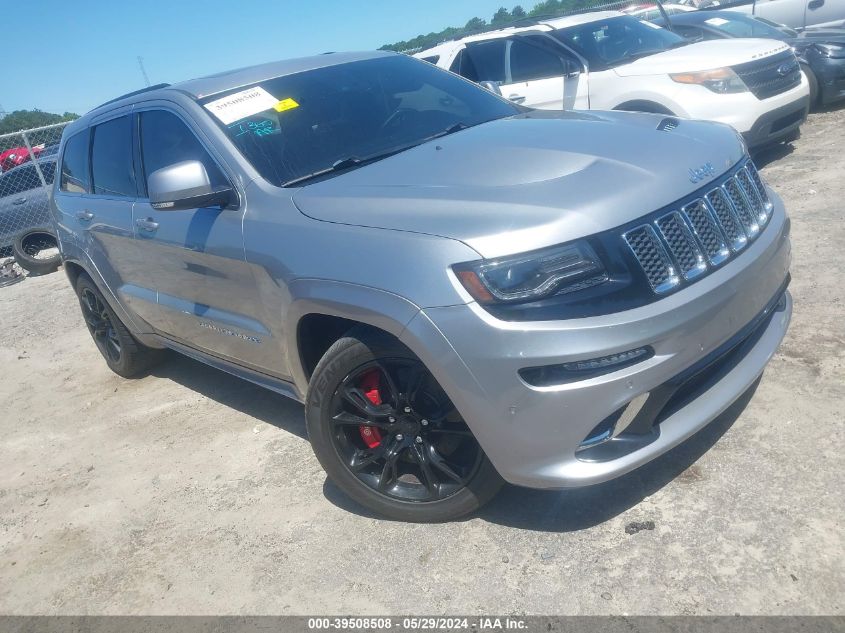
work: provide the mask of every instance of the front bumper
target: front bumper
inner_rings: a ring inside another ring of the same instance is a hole
[[[688,118],[709,120],[729,124],[742,134],[749,145],[753,147],[781,140],[797,130],[806,117],[809,106],[809,83],[802,74],[801,83],[790,90],[763,100],[759,99],[750,92],[718,95],[701,86],[687,87],[696,89],[695,100],[688,94],[682,101],[677,92],[675,97],[683,107],[678,109],[678,113]],[[792,117],[798,120],[788,120],[783,117]]]
[[[806,120],[809,110],[809,96],[792,103],[770,111],[759,117],[749,131],[743,132],[743,136],[749,148],[757,148],[791,138],[797,133],[802,123]]]
[[[643,307],[617,314],[564,321],[502,322],[474,304],[427,309],[417,315],[400,338],[427,364],[462,414],[499,473],[510,483],[538,488],[578,487],[611,479],[650,461],[702,428],[730,406],[759,377],[785,334],[791,317],[791,298],[784,290],[790,262],[789,225],[781,201],[773,194],[774,214],[763,234],[730,264],[681,291]],[[519,377],[518,369],[601,357],[633,349],[649,344],[656,351],[653,357],[618,371],[571,383],[542,387],[530,386]],[[650,436],[625,445],[624,432],[612,450],[584,451],[583,442],[601,422],[643,395],[669,395],[640,434]],[[686,392],[665,390],[683,375]],[[751,323],[753,332],[736,339]],[[711,362],[714,354],[723,362]]]

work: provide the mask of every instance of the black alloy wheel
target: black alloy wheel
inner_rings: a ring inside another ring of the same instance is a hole
[[[332,406],[333,439],[335,447],[349,470],[364,483],[381,494],[406,501],[434,501],[448,497],[464,488],[480,466],[483,452],[455,408],[421,363],[412,359],[393,358],[370,362],[351,372],[335,391]]]
[[[76,289],[84,321],[98,349],[111,370],[122,377],[129,378],[144,372],[164,358],[164,351],[145,346],[135,338],[113,310],[92,280],[86,273],[82,273],[77,280]]]
[[[80,302],[85,322],[98,348],[105,358],[115,363],[120,363],[122,351],[122,345],[117,331],[112,322],[110,314],[104,302],[89,288],[83,288],[80,293]]]
[[[391,335],[357,327],[334,343],[323,356],[311,376],[306,402],[306,421],[309,437],[317,457],[331,480],[350,497],[369,510],[383,517],[406,521],[428,522],[452,520],[477,510],[494,496],[504,483],[456,407],[422,361]]]

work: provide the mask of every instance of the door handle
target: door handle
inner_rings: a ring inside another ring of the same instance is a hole
[[[149,218],[145,219],[137,219],[135,223],[141,230],[149,232],[153,232],[157,230],[160,224]]]
[[[812,10],[817,9],[825,5],[825,0],[811,0],[808,5],[808,8]]]
[[[511,101],[515,103],[519,104],[523,103],[526,99],[526,97],[521,95],[516,94],[512,94],[507,98]]]
[[[76,213],[76,218],[81,221],[89,221],[94,218],[94,214],[88,210],[84,210]]]
[[[22,197],[13,201],[12,205],[22,205],[27,201],[27,197]]]

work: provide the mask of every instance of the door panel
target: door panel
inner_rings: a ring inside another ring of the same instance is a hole
[[[244,206],[238,210],[214,208],[163,211],[154,209],[144,197],[135,202],[133,214],[138,281],[131,290],[132,298],[142,316],[158,333],[211,354],[254,367],[267,331],[255,318],[255,281],[244,259],[242,228]],[[147,177],[157,169],[186,160],[198,160],[203,163],[213,185],[229,183],[223,171],[185,121],[175,113],[160,109],[140,111],[138,135],[142,167],[139,176],[145,191]]]
[[[763,18],[798,29],[805,27],[805,13],[807,5],[810,0],[769,0],[767,1],[759,1],[749,7],[754,14]]]
[[[233,358],[249,358],[267,334],[266,329],[250,315],[254,310],[254,280],[244,261],[242,235],[242,212],[215,208],[175,211],[160,211],[153,209],[147,201],[138,201],[134,207],[135,233],[143,261],[139,263],[144,271],[139,288],[132,290],[137,294],[136,301],[142,301],[148,289],[154,289],[157,303],[147,305],[142,316],[160,333],[217,355]]]

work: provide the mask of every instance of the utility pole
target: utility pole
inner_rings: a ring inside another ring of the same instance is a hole
[[[145,69],[142,56],[138,56],[137,59],[146,86],[149,87],[151,84]]]

